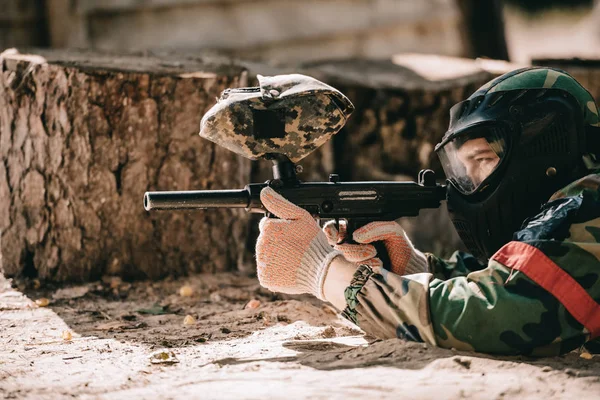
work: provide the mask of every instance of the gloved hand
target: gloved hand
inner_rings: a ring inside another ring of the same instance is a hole
[[[356,263],[358,265],[368,265],[372,267],[382,267],[383,264],[380,258],[377,258],[377,252],[374,246],[369,244],[353,244],[343,243],[347,236],[346,229],[346,225],[344,221],[339,221],[339,231],[335,221],[329,221],[323,226],[323,231],[327,237],[328,243],[343,254],[343,255],[348,261]]]
[[[264,217],[259,224],[260,233],[256,246],[257,270],[259,280],[262,286],[273,291],[293,294],[310,293],[324,301],[323,284],[330,265],[333,259],[342,254],[330,246],[325,235],[311,215],[306,211],[288,201],[268,186],[261,191],[261,200],[266,209],[280,219]]]
[[[391,262],[390,268],[392,272],[401,275],[411,274],[429,271],[427,260],[423,253],[414,248],[401,226],[393,221],[372,222],[356,230],[353,234],[353,240],[360,244],[345,244],[346,233],[344,226],[340,223],[340,231],[336,227],[334,221],[330,221],[323,228],[330,244],[350,261],[371,266],[382,266],[381,260],[376,257],[376,250],[370,243],[377,241],[383,241]]]

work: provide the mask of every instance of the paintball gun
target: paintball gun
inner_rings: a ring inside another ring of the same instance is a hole
[[[329,175],[329,182],[301,182],[296,175],[302,169],[296,163],[326,141],[341,128],[354,108],[351,102],[337,90],[315,79],[301,75],[283,75],[272,77],[259,76],[260,88],[229,89],[224,92],[218,102],[202,119],[200,135],[239,154],[254,160],[263,158],[273,162],[273,178],[264,183],[252,183],[239,190],[214,190],[146,192],[144,196],[144,207],[147,211],[156,210],[181,210],[219,208],[243,208],[250,212],[264,213],[270,216],[260,201],[260,193],[263,188],[270,186],[291,202],[311,213],[315,218],[345,220],[348,242],[352,241],[352,233],[363,225],[375,221],[390,221],[406,216],[416,216],[422,208],[438,208],[446,195],[445,187],[436,183],[435,173],[431,170],[421,170],[417,182],[377,181],[369,182],[341,182],[336,174]],[[378,250],[378,256],[385,258],[385,253]]]

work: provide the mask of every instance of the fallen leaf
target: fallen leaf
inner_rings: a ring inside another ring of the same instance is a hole
[[[86,295],[89,291],[89,286],[77,286],[68,288],[60,289],[55,292],[52,297],[54,300],[69,299],[73,299],[82,297]]]
[[[197,322],[196,321],[194,317],[190,315],[186,315],[183,322],[184,325],[193,325]]]
[[[150,362],[153,364],[170,364],[179,363],[179,361],[176,356],[174,352],[165,350],[161,350],[154,353],[150,356]]]
[[[260,301],[256,299],[253,299],[249,301],[245,306],[246,309],[255,309],[259,307],[260,307],[261,303]]]
[[[185,297],[190,297],[193,295],[194,291],[192,287],[188,285],[185,285],[181,287],[179,291],[180,296]]]
[[[48,306],[50,302],[49,299],[45,298],[40,298],[35,301],[36,305],[38,305],[40,307],[44,307]]]

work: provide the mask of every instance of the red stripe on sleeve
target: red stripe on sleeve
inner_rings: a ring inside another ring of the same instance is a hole
[[[600,305],[567,273],[557,265],[540,250],[523,242],[512,241],[501,248],[492,258],[509,268],[521,271],[525,275],[554,296],[578,322],[582,324],[591,334],[591,339],[600,336]]]

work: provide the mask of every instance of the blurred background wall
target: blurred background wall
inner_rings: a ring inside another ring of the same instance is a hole
[[[224,50],[249,59],[268,60],[277,63],[333,58],[363,57],[378,58],[389,56],[398,51],[417,51],[456,55],[464,53],[459,34],[460,19],[454,0],[238,0],[80,0],[76,2],[68,0],[49,0],[50,31],[53,46],[79,46],[118,50],[148,48],[191,49],[195,48]],[[65,15],[70,22],[67,27],[61,20]]]
[[[460,36],[461,19],[457,4],[452,0],[158,0],[0,0],[3,27],[0,36],[0,47],[29,45],[59,47],[82,47],[109,50],[152,49],[214,49],[253,59],[267,60],[276,63],[350,57],[382,58],[401,51],[413,51],[453,55],[465,55],[465,47]]]
[[[442,55],[471,57],[484,56],[528,63],[533,57],[600,57],[600,0],[364,0],[0,0],[0,48],[31,46],[59,48],[70,47],[110,50],[169,49],[214,49],[227,54],[249,59],[281,64],[327,59],[358,58],[386,58],[400,52],[433,53]]]
[[[47,23],[47,15],[44,1],[40,0],[0,0],[0,50],[10,47],[17,46],[34,46],[45,47],[50,44],[50,38]]]

